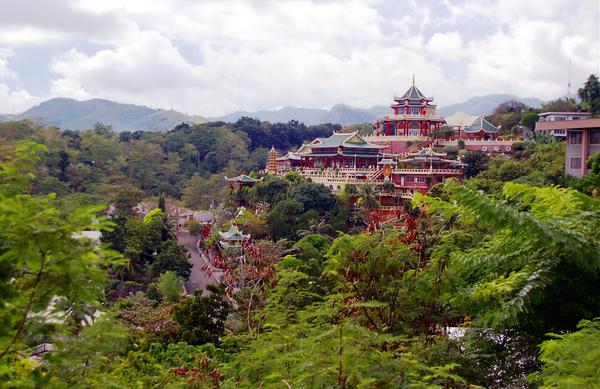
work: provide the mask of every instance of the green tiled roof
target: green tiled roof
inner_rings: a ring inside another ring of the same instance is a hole
[[[321,144],[310,144],[306,146],[312,149],[327,148],[336,148],[342,146],[351,148],[372,149],[379,149],[387,147],[373,144],[366,141],[359,135],[356,133],[335,133],[328,138],[323,140]]]
[[[236,225],[232,225],[227,232],[219,232],[220,237],[225,240],[243,240],[248,238],[251,236],[242,234]]]
[[[476,133],[482,131],[489,133],[496,133],[500,131],[500,128],[495,126],[490,123],[482,116],[478,117],[473,123],[464,129],[463,131],[469,133]]]
[[[229,178],[225,176],[225,179],[230,182],[234,182],[251,183],[255,183],[263,180],[261,179],[263,178],[257,179],[256,179],[244,174],[242,174],[238,176],[233,178]]]

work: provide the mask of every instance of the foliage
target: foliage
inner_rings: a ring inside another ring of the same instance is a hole
[[[120,300],[116,306],[119,310],[118,316],[126,327],[129,334],[137,341],[144,344],[155,342],[167,342],[178,339],[179,326],[173,319],[171,313],[171,307],[164,305],[157,305],[155,301],[146,296],[141,292],[138,293],[124,300]]]
[[[600,116],[600,82],[595,74],[591,74],[588,78],[583,87],[578,90],[578,94],[581,99],[581,104],[584,109],[590,113],[592,117],[596,117]]]
[[[166,213],[166,199],[163,193],[162,192],[159,196],[158,201],[158,210],[159,208],[161,212]]]
[[[335,196],[330,189],[321,184],[317,184],[308,182],[306,183],[301,183],[295,187],[291,192],[291,198],[296,201],[302,204],[305,210],[314,210],[323,215],[326,212],[331,211],[336,204],[337,200]]]
[[[487,170],[489,161],[489,156],[487,153],[479,151],[468,151],[462,158],[461,162],[466,164],[466,167],[464,169],[464,175],[466,178],[470,178],[474,177],[481,172]]]
[[[473,179],[467,182],[469,186],[483,189],[489,192],[497,192],[505,182],[514,181],[536,186],[559,185],[565,186],[567,182],[564,171],[565,159],[565,144],[549,137],[538,136],[536,139],[514,144],[514,154],[512,159],[502,156],[492,156],[489,161],[487,170],[483,170]]]
[[[150,266],[150,270],[153,276],[157,277],[161,274],[168,271],[172,271],[183,280],[187,280],[190,274],[192,266],[188,259],[188,252],[186,248],[177,244],[175,241],[169,240],[163,243],[160,252]]]
[[[208,296],[202,296],[202,290],[197,289],[192,297],[185,298],[173,308],[173,317],[181,327],[181,339],[190,344],[197,345],[208,343],[219,344],[220,337],[224,332],[224,323],[229,312],[229,307],[224,298],[224,286],[207,285],[207,289],[209,292]]]
[[[419,343],[408,342],[406,338],[369,330],[352,319],[352,306],[345,303],[343,295],[331,295],[323,302],[309,303],[316,298],[307,290],[308,284],[306,275],[295,270],[286,269],[279,272],[279,283],[270,293],[269,304],[261,314],[262,331],[238,338],[226,338],[227,345],[237,351],[233,360],[225,366],[225,386],[254,387],[258,385],[284,385],[298,387],[437,387],[454,382],[460,382],[460,378],[451,375],[452,365],[437,365],[424,362]]]
[[[522,184],[508,183],[504,185],[502,202],[460,186],[451,181],[445,184],[450,203],[445,203],[439,200],[427,200],[433,211],[442,210],[447,215],[453,215],[466,222],[490,229],[493,233],[490,240],[480,247],[455,254],[453,270],[469,281],[470,287],[456,296],[456,300],[474,316],[478,317],[478,322],[496,329],[509,328],[525,328],[532,333],[540,334],[549,330],[571,328],[577,319],[598,313],[599,306],[589,294],[600,280],[600,247],[592,232],[600,227],[600,202],[573,190],[550,187],[538,188]]]
[[[527,127],[532,130],[534,129],[535,125],[535,124],[538,120],[538,113],[534,112],[529,112],[521,116],[521,124]]]
[[[287,150],[293,147],[298,147],[306,140],[311,140],[318,137],[327,137],[334,131],[341,129],[339,125],[324,124],[313,126],[307,126],[294,120],[284,123],[276,123],[260,122],[259,120],[247,117],[241,117],[237,122],[232,125],[233,129],[245,134],[250,141],[250,149],[258,148],[269,149],[273,146],[277,149],[282,150]]]
[[[64,305],[78,312],[88,305],[96,305],[101,294],[105,276],[102,268],[110,263],[116,263],[113,256],[102,248],[95,247],[91,240],[78,238],[77,234],[84,230],[108,229],[111,225],[96,215],[101,207],[80,208],[66,215],[59,212],[55,195],[36,197],[27,194],[33,179],[33,169],[43,148],[36,144],[28,143],[17,148],[11,161],[0,164],[0,255],[0,324],[0,364],[4,363],[14,352],[23,346],[23,337],[37,317],[45,318],[40,312],[48,308],[52,296],[61,296]],[[74,314],[66,317],[65,327],[76,332],[80,325]],[[54,329],[47,328],[46,336],[54,336]],[[49,312],[54,313],[50,306]]]
[[[379,209],[380,205],[375,190],[370,184],[365,184],[360,187],[359,186],[357,205],[361,207],[364,210],[370,212]]]
[[[522,117],[531,111],[531,108],[521,102],[515,101],[507,101],[495,108],[492,114],[486,117],[486,119],[495,125],[500,127],[503,133],[508,134],[515,134],[518,128],[518,124],[522,122]]]
[[[274,239],[285,238],[291,238],[295,236],[295,231],[299,228],[297,225],[298,219],[304,210],[303,204],[298,201],[291,199],[287,199],[277,203],[276,205],[272,207],[267,216],[268,224],[271,230],[271,235]]]
[[[158,285],[159,290],[161,294],[167,301],[172,302],[176,301],[180,298],[182,290],[182,283],[181,279],[174,271],[168,271],[161,274],[159,278]]]
[[[579,107],[577,103],[574,98],[565,97],[564,99],[562,98],[544,103],[541,106],[541,112],[575,112],[579,111]]]
[[[582,320],[577,327],[577,331],[565,334],[551,334],[553,339],[545,341],[541,344],[541,350],[540,359],[544,365],[537,379],[542,381],[540,387],[545,388],[561,387],[566,388],[588,388],[600,386],[600,320],[596,319],[592,321]]]
[[[185,226],[189,233],[193,235],[194,236],[199,236],[202,232],[204,230],[204,226],[199,222],[195,219],[192,219],[187,221]]]

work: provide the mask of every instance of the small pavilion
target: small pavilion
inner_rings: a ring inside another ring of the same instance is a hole
[[[233,178],[224,177],[227,182],[228,180],[230,187],[234,190],[238,190],[245,186],[249,187],[254,185],[254,184],[263,180],[263,178],[257,179],[245,174],[242,174],[238,176]]]
[[[488,121],[482,116],[480,116],[468,126],[461,130],[460,134],[464,139],[475,140],[495,140],[501,128],[495,126]]]
[[[220,239],[219,244],[222,249],[233,248],[237,248],[241,249],[242,243],[250,238],[249,234],[245,235],[240,231],[236,224],[232,224],[227,232],[218,232]]]

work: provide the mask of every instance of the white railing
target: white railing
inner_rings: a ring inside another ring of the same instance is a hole
[[[376,179],[378,175],[379,175],[383,172],[383,168],[381,168],[377,170],[371,174],[369,178],[372,180]]]
[[[388,211],[399,211],[404,209],[404,207],[402,206],[381,206],[380,205],[379,210]]]
[[[405,114],[399,114],[385,115],[384,117],[385,119],[398,120],[414,119],[419,120],[439,120],[442,118],[438,115],[434,114],[409,114],[403,113]]]
[[[454,174],[458,175],[462,174],[462,170],[458,169],[395,169],[394,172],[402,174],[409,174],[413,173],[422,174]]]
[[[337,174],[343,173],[346,174],[350,173],[351,174],[361,174],[370,175],[378,169],[376,167],[368,168],[357,168],[335,167],[327,167],[322,169],[320,168],[304,168],[298,171],[303,174],[322,173],[327,171],[332,172],[337,172]]]

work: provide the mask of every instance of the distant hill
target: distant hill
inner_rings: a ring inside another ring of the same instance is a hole
[[[516,100],[534,108],[540,108],[543,101],[536,98],[521,98],[515,95],[503,94],[492,94],[488,95],[471,98],[464,102],[437,108],[437,112],[444,117],[450,116],[457,112],[464,112],[475,116],[488,115],[499,105],[504,102],[512,100]]]
[[[156,109],[150,107],[119,103],[107,100],[97,99],[82,101],[66,98],[53,98],[17,115],[0,115],[0,121],[27,119],[33,119],[65,129],[79,130],[92,128],[98,122],[111,125],[115,131],[135,130],[154,131],[167,131],[182,122],[195,123],[202,123],[207,121],[204,117],[187,115],[177,111]],[[275,110],[265,110],[253,112],[239,111],[218,117],[210,118],[211,121],[236,122],[242,115],[270,122],[286,122],[294,120],[310,125],[325,123],[348,125],[374,122],[376,118],[391,113],[389,106],[379,105],[366,109],[357,108],[349,105],[338,104],[329,109],[286,107]],[[516,100],[538,109],[543,101],[536,98],[523,98],[507,94],[492,94],[473,98],[461,103],[438,108],[438,113],[445,118],[457,112],[463,112],[477,116],[490,114],[500,103],[511,100]]]
[[[287,122],[291,120],[297,120],[308,125],[327,123],[346,125],[350,124],[371,123],[377,118],[391,113],[389,106],[378,105],[365,110],[348,105],[338,104],[329,109],[321,109],[286,107],[276,110],[265,110],[253,112],[239,111],[219,117],[209,119],[213,121],[236,122],[241,116],[246,116],[269,122]],[[461,103],[438,108],[438,112],[442,117],[450,116],[457,112],[464,112],[476,116],[489,114],[501,103],[511,100],[516,100],[538,109],[544,101],[536,98],[521,98],[515,95],[503,94],[492,94],[484,96],[475,97]]]
[[[330,112],[324,109],[310,108],[285,107],[275,110],[263,110],[254,112],[238,111],[218,117],[210,118],[210,121],[236,122],[240,118],[244,116],[248,117],[257,118],[262,121],[275,122],[287,122],[291,120],[296,120],[308,125],[324,123],[320,120]]]
[[[244,111],[237,111],[223,116],[210,118],[209,120],[214,121],[234,122],[243,116],[257,118],[262,121],[275,122],[287,122],[291,120],[296,120],[308,125],[313,125],[325,123],[341,124],[342,125],[364,123],[373,121],[378,117],[388,113],[390,107],[381,106],[377,106],[367,109],[356,108],[349,105],[338,104],[329,109],[302,108],[292,107],[286,107],[275,110],[264,110],[252,112]]]
[[[156,109],[144,106],[117,103],[109,100],[95,99],[84,101],[80,101],[68,98],[54,98],[38,105],[18,115],[10,115],[3,120],[37,119],[45,123],[65,129],[77,130],[90,129],[98,122],[112,126],[114,131],[133,131],[137,130],[152,131],[167,131],[182,122],[200,123],[207,122],[205,118],[198,116],[189,116],[177,111]]]

